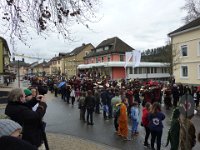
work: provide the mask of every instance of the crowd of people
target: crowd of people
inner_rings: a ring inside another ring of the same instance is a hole
[[[18,88],[11,91],[8,98],[8,103],[5,110],[5,114],[12,120],[16,122],[22,135],[23,144],[27,143],[33,145],[32,149],[40,147],[45,140],[45,122],[43,121],[43,117],[46,111],[47,105],[45,101],[45,95],[49,89],[57,98],[59,92],[63,101],[74,106],[75,101],[78,101],[78,107],[80,110],[80,119],[90,125],[94,125],[93,113],[101,114],[100,108],[102,108],[104,120],[113,119],[114,128],[118,136],[122,137],[123,140],[131,140],[131,138],[137,137],[139,133],[138,128],[139,125],[143,126],[145,133],[144,146],[156,150],[154,149],[161,150],[161,141],[164,127],[162,122],[165,118],[165,114],[162,112],[161,105],[162,101],[163,101],[167,110],[173,110],[172,120],[169,132],[167,144],[170,143],[171,147],[170,150],[178,150],[179,147],[182,150],[190,150],[195,145],[196,139],[196,133],[195,128],[191,120],[192,116],[188,117],[182,116],[177,108],[181,95],[188,94],[192,96],[196,106],[196,110],[199,106],[200,94],[200,87],[193,87],[189,88],[189,86],[180,84],[161,82],[151,80],[147,82],[136,80],[129,80],[127,81],[123,79],[120,82],[115,80],[110,80],[106,78],[100,79],[81,78],[77,77],[67,80],[61,77],[55,77],[53,78],[30,78],[31,86],[27,89],[23,90]],[[131,137],[128,137],[128,123],[130,119],[132,127],[131,130]],[[3,139],[0,135],[0,146]],[[12,134],[10,133],[2,136],[9,136]],[[48,149],[48,144],[45,144],[46,148]],[[142,111],[139,110],[142,106]],[[151,134],[151,140],[149,138]]]

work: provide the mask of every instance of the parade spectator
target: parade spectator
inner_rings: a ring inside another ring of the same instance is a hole
[[[112,98],[111,103],[113,109],[114,121],[115,130],[117,133],[118,129],[118,120],[120,107],[121,101],[121,99],[119,95],[119,91],[116,91],[115,95],[116,96]]]
[[[138,105],[138,103],[137,102],[133,102],[131,109],[131,114],[132,128],[131,132],[132,138],[134,135],[138,135],[139,134],[138,129],[139,120],[140,116]]]
[[[25,140],[38,147],[42,144],[43,139],[42,134],[43,136],[43,128],[42,119],[45,114],[47,106],[45,100],[44,96],[40,96],[35,100],[31,100],[27,102],[26,102],[25,98],[25,94],[23,90],[19,88],[16,88],[11,91],[8,97],[8,103],[5,110],[5,114],[11,118],[13,120],[17,122],[22,126],[23,126],[23,132],[22,139]],[[38,102],[36,101],[39,101],[39,106],[38,106],[36,111],[34,111],[31,109],[30,108],[31,104],[35,104],[34,105]],[[28,102],[28,106],[27,104]]]
[[[175,83],[172,88],[173,101],[173,105],[176,109],[177,106],[178,101],[179,102],[180,93],[177,85]]]
[[[127,108],[128,101],[126,98],[122,100],[122,104],[120,106],[120,113],[118,121],[119,123],[118,131],[118,135],[122,137],[124,140],[128,140],[128,123]]]
[[[159,103],[157,102],[155,102],[152,106],[151,110],[148,117],[149,121],[149,127],[151,134],[151,146],[152,150],[155,150],[154,144],[155,142],[156,139],[157,141],[157,150],[160,150],[161,146],[161,140],[163,129],[163,125],[162,121],[165,119],[165,115],[161,112],[161,107]]]
[[[100,114],[100,91],[97,89],[96,88],[94,93],[95,101],[95,113]]]
[[[70,103],[69,100],[70,102],[70,97],[71,89],[69,85],[67,85],[66,90],[66,96],[67,104],[71,104]]]
[[[107,115],[108,108],[107,104],[108,98],[108,93],[106,89],[106,87],[104,87],[104,89],[102,91],[101,96],[101,100],[103,107],[103,116],[105,120],[106,120],[108,116]]]
[[[87,125],[93,125],[94,124],[93,119],[93,115],[95,104],[95,99],[92,95],[92,91],[90,89],[88,92],[88,95],[85,100],[85,103],[87,111]]]
[[[144,145],[145,147],[149,147],[150,145],[148,141],[149,136],[150,134],[150,130],[148,126],[149,124],[148,116],[151,108],[151,103],[147,102],[145,105],[145,106],[142,111],[142,122],[141,122],[143,127],[145,128],[145,138]]]
[[[167,110],[169,110],[172,105],[171,98],[171,93],[172,95],[171,90],[171,89],[169,85],[167,85],[166,89],[162,92],[164,92],[164,102]]]
[[[80,116],[80,120],[86,121],[85,120],[85,115],[86,109],[85,100],[85,96],[86,96],[85,92],[82,92],[80,93],[79,102]]]
[[[24,89],[25,96],[25,100],[28,101],[29,101],[33,98],[32,93],[33,92],[29,89]]]
[[[179,108],[175,108],[172,114],[170,129],[169,128],[167,142],[166,147],[170,142],[171,147],[170,150],[178,150],[179,148],[179,143],[180,127],[180,113]]]
[[[108,92],[107,107],[108,105],[108,117],[110,120],[113,116],[112,112],[112,108],[111,101],[112,99],[115,95],[113,89],[109,89]]]
[[[75,91],[73,86],[70,94],[72,106],[74,106],[75,98]]]
[[[0,119],[0,149],[5,150],[37,150],[37,148],[29,143],[25,141],[24,142],[21,138],[22,127],[17,123],[9,119]]]
[[[194,100],[196,107],[197,108],[198,108],[200,95],[199,90],[198,92],[197,87],[194,87],[192,91],[193,100]]]

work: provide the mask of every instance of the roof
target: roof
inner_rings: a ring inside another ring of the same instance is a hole
[[[187,24],[186,24],[183,26],[179,28],[168,34],[169,36],[173,36],[173,34],[175,34],[186,31],[194,29],[198,27],[200,27],[200,17],[192,21]]]
[[[79,70],[80,69],[83,69],[97,67],[123,67],[125,66],[125,62],[121,62],[117,61],[118,62],[108,62],[96,63],[86,64],[82,64],[78,65]],[[139,67],[169,67],[169,63],[165,63],[153,62],[140,62]],[[127,65],[127,67],[129,67],[133,66],[133,63],[131,62],[130,61]]]
[[[8,65],[13,66],[18,66],[18,62],[19,62],[19,66],[21,67],[21,66],[25,67],[29,67],[31,65],[28,63],[23,62],[25,61],[19,61],[21,60],[17,61],[13,61]]]
[[[125,52],[134,50],[134,48],[133,48],[117,37],[112,37],[114,38],[110,38],[101,42],[96,48],[91,51],[93,52],[91,52],[86,56],[84,57],[86,58],[96,56],[108,54],[113,53],[120,53],[124,54]],[[109,48],[108,50],[104,50],[99,52],[96,52],[97,49],[106,47],[107,45]]]

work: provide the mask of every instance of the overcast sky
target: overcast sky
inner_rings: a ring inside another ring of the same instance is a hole
[[[19,42],[15,46],[17,53],[27,55],[46,58],[52,58],[60,52],[69,52],[85,43],[90,43],[96,46],[102,41],[108,38],[117,36],[135,49],[143,51],[149,48],[154,48],[166,45],[165,44],[168,39],[167,34],[172,31],[183,25],[184,23],[182,19],[185,13],[181,8],[185,2],[184,0],[175,0],[171,1],[167,0],[101,0],[101,6],[99,7],[97,15],[102,19],[96,23],[90,23],[89,25],[92,30],[89,30],[85,27],[81,25],[74,25],[71,30],[72,34],[76,41],[72,42],[64,41],[60,36],[60,38],[55,34],[50,34],[46,40],[36,35],[35,34],[33,39],[30,43],[30,48]],[[10,46],[11,52],[13,48]],[[28,60],[25,58],[26,62],[31,60]]]

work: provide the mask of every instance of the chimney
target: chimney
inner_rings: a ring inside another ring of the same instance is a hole
[[[13,57],[13,62],[15,62],[15,57]]]
[[[85,46],[85,43],[83,43],[82,46]]]
[[[22,62],[24,62],[24,58],[22,58]]]

